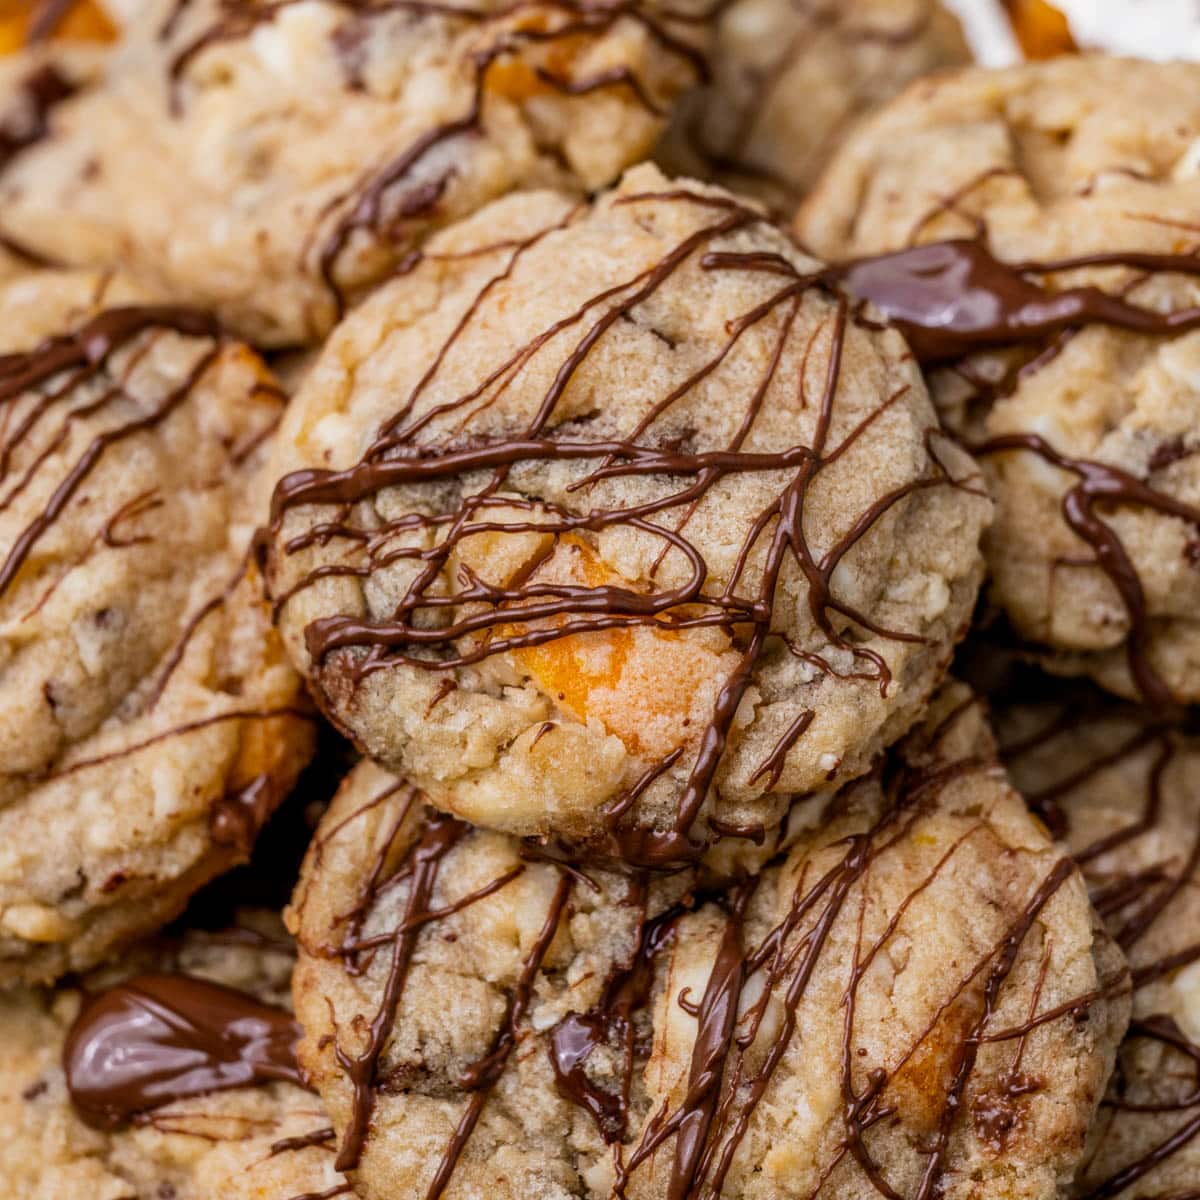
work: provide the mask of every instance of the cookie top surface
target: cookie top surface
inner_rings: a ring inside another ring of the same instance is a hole
[[[139,947],[119,967],[93,972],[79,985],[0,994],[0,1170],[13,1200],[59,1200],[63,1197],[94,1196],[110,1200],[210,1200],[217,1195],[246,1200],[324,1192],[341,1183],[326,1136],[329,1121],[316,1097],[292,1081],[267,1080],[201,1095],[169,1097],[171,1086],[182,1087],[184,1077],[164,1071],[156,1077],[157,1105],[134,1121],[103,1126],[83,1120],[68,1088],[86,1079],[81,1058],[120,1049],[138,1051],[124,1070],[135,1072],[154,1058],[142,1056],[157,1035],[177,1052],[162,1059],[173,1067],[187,1061],[194,1079],[218,1068],[217,1047],[234,1039],[221,1032],[205,1039],[206,1018],[188,1009],[189,995],[211,1006],[215,996],[231,1018],[280,1031],[280,1046],[294,1037],[288,992],[294,953],[275,913],[241,913],[238,927],[218,933],[189,930],[176,940]],[[136,1018],[122,1027],[109,1022],[106,1043],[94,1039],[99,1024],[87,1015],[100,1007]]]
[[[15,277],[0,285],[0,978],[39,980],[90,965],[121,942],[168,919],[208,876],[239,858],[307,755],[313,724],[271,621],[250,551],[253,531],[264,515],[270,482],[264,473],[269,443],[282,409],[282,396],[257,354],[218,333],[210,319],[194,311],[147,306],[134,288],[94,273],[43,272]]]
[[[81,94],[102,75],[105,53],[97,48],[73,45],[38,45],[21,48],[19,53],[0,53],[0,173],[11,166],[20,155],[27,152],[49,136],[53,114],[57,108]],[[0,272],[9,259],[25,260],[29,265],[29,255],[21,253],[16,238],[0,237]]]
[[[714,29],[710,82],[683,102],[656,156],[670,172],[714,179],[731,188],[758,196],[781,212],[790,213],[840,144],[863,116],[892,97],[913,79],[938,69],[970,63],[971,56],[956,18],[936,0],[847,0],[835,5],[798,5],[785,0],[738,0],[722,7]]]
[[[293,985],[304,1035],[298,1051],[340,1134],[339,1160],[367,1200],[394,1195],[605,1198],[619,1185],[629,1197],[876,1197],[882,1182],[899,1195],[1054,1197],[1073,1172],[1128,1014],[1127,996],[1107,987],[1124,976],[1123,960],[1095,923],[1078,870],[1046,836],[1005,781],[969,693],[957,686],[934,702],[929,722],[883,770],[846,788],[768,869],[725,892],[695,891],[693,876],[567,868],[422,806],[415,792],[369,763],[356,769],[318,828],[290,914],[301,948]]]
[[[980,572],[976,539],[990,512],[971,463],[941,436],[919,376],[899,338],[863,327],[781,232],[727,193],[692,182],[671,183],[647,165],[588,207],[547,192],[504,200],[438,238],[406,276],[379,291],[339,328],[306,380],[280,434],[270,573],[284,637],[326,711],[380,763],[407,771],[437,803],[472,821],[513,833],[553,835],[643,861],[691,858],[722,829],[757,836],[781,817],[788,796],[856,776],[916,718],[969,614]]]
[[[1074,1194],[1079,1197],[1138,1197],[1184,1194],[1200,1175],[1200,1091],[1196,1079],[1200,1054],[1200,737],[1176,725],[1155,722],[1136,709],[1087,692],[1061,700],[996,703],[997,729],[1012,779],[1079,860],[1096,906],[1129,959],[1133,985],[1133,1019]]]
[[[896,316],[928,363],[931,392],[946,422],[980,449],[999,504],[988,541],[995,597],[1023,638],[1044,648],[1052,670],[1089,674],[1107,688],[1157,704],[1200,701],[1200,414],[1194,380],[1200,361],[1200,261],[1193,215],[1200,200],[1200,66],[1085,57],[990,72],[977,69],[917,84],[853,138],[800,213],[796,230],[813,251],[842,261],[892,253],[896,257],[852,267],[849,284]]]
[[[95,267],[118,261],[171,298],[210,309],[257,344],[290,344],[317,339],[360,290],[384,277],[432,230],[517,187],[550,185],[594,190],[651,149],[675,97],[702,74],[706,22],[698,11],[634,0],[611,4],[580,0],[470,5],[195,0],[160,0],[125,30],[99,87],[56,112],[51,135],[0,172],[4,232],[58,261]]]

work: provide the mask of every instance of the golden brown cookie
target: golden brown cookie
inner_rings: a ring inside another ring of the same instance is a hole
[[[260,825],[287,791],[311,750],[313,718],[271,623],[252,549],[252,537],[265,512],[270,481],[264,469],[284,398],[258,356],[197,311],[148,305],[137,288],[93,273],[42,272],[17,276],[0,285],[0,848],[0,982],[43,981],[93,964],[174,916],[201,883],[245,857]]]
[[[1200,701],[1200,396],[1200,239],[1195,224],[1200,185],[1200,66],[1094,57],[1061,59],[994,72],[977,69],[917,84],[852,138],[797,218],[797,233],[816,253],[846,263],[845,284],[895,320],[926,365],[932,393],[946,423],[980,453],[999,508],[986,544],[995,602],[1053,671],[1088,674],[1106,687],[1160,707]]]
[[[1096,906],[1129,959],[1133,990],[1133,1021],[1119,1056],[1118,1065],[1093,1129],[1088,1153],[1072,1195],[1081,1200],[1140,1200],[1161,1196],[1185,1196],[1200,1177],[1200,739],[1194,729],[1154,721],[1144,712],[1087,690],[1049,699],[1044,681],[1032,685],[1033,698],[997,700],[995,707],[1006,760],[1015,783],[1077,857]]]
[[[723,892],[697,889],[693,875],[574,867],[425,807],[416,790],[366,762],[351,775],[318,828],[290,914],[301,948],[294,983],[297,1014],[306,1031],[298,1051],[338,1130],[339,1161],[366,1200],[405,1196],[606,1200],[610,1195],[768,1200],[935,1195],[955,1199],[1059,1197],[1078,1164],[1129,1011],[1123,961],[1094,918],[1078,869],[1046,835],[1005,780],[971,694],[955,685],[935,701],[928,721],[884,767],[811,812],[793,845],[763,872]]]
[[[0,1175],[12,1200],[214,1200],[278,1200],[348,1188],[333,1167],[332,1131],[318,1099],[298,1084],[291,1046],[297,1030],[289,1014],[293,949],[275,913],[245,910],[234,927],[213,933],[190,927],[177,938],[138,947],[119,966],[92,972],[81,983],[37,990],[18,990],[0,996]],[[133,1109],[138,1095],[149,1107]]]
[[[53,133],[0,172],[0,232],[59,262],[90,266],[119,264],[171,299],[210,309],[256,344],[287,345],[318,340],[351,300],[401,266],[429,232],[516,188],[549,185],[581,190],[603,187],[651,149],[677,96],[701,75],[707,23],[699,4],[533,0],[516,4],[448,4],[154,0],[123,34],[98,88],[57,110]]]
[[[789,215],[840,144],[864,116],[903,89],[914,78],[972,61],[957,19],[937,0],[735,0],[721,7],[714,30],[710,81],[682,103],[656,156],[667,172],[711,179],[737,191],[754,195]]]
[[[969,617],[981,571],[976,542],[990,512],[972,463],[943,437],[903,341],[863,323],[761,211],[714,187],[668,179],[646,165],[588,206],[550,192],[507,198],[437,238],[404,278],[380,290],[335,332],[290,409],[280,439],[269,574],[283,636],[326,712],[378,762],[409,773],[440,807],[506,833],[546,835],[643,863],[689,860],[720,835],[760,839],[778,823],[791,796],[854,778],[918,717]]]

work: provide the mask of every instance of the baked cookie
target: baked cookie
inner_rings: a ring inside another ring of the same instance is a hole
[[[271,622],[252,552],[252,534],[266,512],[270,480],[263,470],[283,397],[258,357],[194,310],[148,306],[130,285],[91,273],[45,272],[16,277],[0,285],[0,983],[48,980],[68,970],[81,970],[175,915],[200,884],[244,857],[258,828],[288,789],[310,751],[314,721]]]
[[[122,966],[92,973],[83,984],[47,990],[19,990],[0,995],[0,1172],[11,1200],[65,1200],[81,1196],[106,1200],[273,1200],[350,1190],[333,1166],[332,1132],[318,1098],[299,1085],[292,1050],[298,1031],[288,1011],[293,951],[276,913],[243,913],[239,927],[217,935],[189,929],[179,941],[138,948]]]
[[[117,261],[172,299],[210,309],[256,344],[283,345],[314,340],[330,326],[346,302],[396,269],[432,230],[517,187],[550,185],[587,190],[607,185],[656,143],[674,98],[702,73],[706,24],[699,7],[630,0],[618,4],[549,0],[512,4],[270,3],[266,0],[156,0],[122,37],[100,89],[58,111],[52,136],[0,174],[0,231],[59,261],[98,267]]]
[[[971,461],[941,435],[918,373],[899,337],[867,328],[819,280],[820,269],[754,208],[711,186],[669,180],[645,165],[589,206],[549,192],[507,198],[436,238],[404,278],[381,289],[336,330],[289,411],[280,437],[269,575],[284,637],[325,711],[375,759],[414,778],[436,804],[483,826],[523,835],[551,835],[641,863],[687,860],[722,833],[758,838],[779,820],[791,795],[855,777],[911,723],[936,684],[970,612],[981,572],[976,542],[990,511]]]
[[[713,39],[711,78],[706,86],[683,101],[656,156],[667,172],[714,179],[735,190],[753,194],[786,214],[817,179],[838,144],[866,113],[893,97],[915,78],[935,70],[969,63],[972,57],[957,20],[938,0],[733,0],[719,9]]]
[[[74,99],[96,81],[102,72],[104,53],[92,47],[35,46],[12,55],[0,55],[0,175],[50,135],[55,112],[62,105]],[[18,239],[0,235],[0,254],[41,263],[41,259],[28,249],[22,249]]]
[[[981,454],[999,506],[987,544],[993,596],[1022,638],[1042,649],[1051,670],[1088,674],[1108,688],[1159,707],[1200,701],[1200,399],[1194,383],[1200,364],[1200,244],[1194,220],[1200,198],[1200,66],[1087,57],[1063,59],[996,72],[974,70],[917,84],[852,139],[800,214],[796,230],[817,253],[853,264],[844,271],[848,287],[894,318],[929,368],[930,388],[946,422]]]
[[[1073,1194],[1081,1198],[1112,1200],[1186,1195],[1200,1177],[1200,736],[1180,726],[1155,722],[1142,711],[1091,692],[1051,701],[996,701],[998,731],[1007,747],[1005,757],[1014,781],[1077,857],[1101,915],[1128,957],[1133,981],[1133,1023],[1121,1051],[1116,1072],[1092,1134],[1091,1147]]]
[[[726,1200],[899,1196],[1055,1198],[1073,1173],[1128,1015],[1123,960],[1095,922],[1078,869],[1042,832],[995,764],[978,706],[959,684],[936,699],[927,724],[879,771],[848,786],[770,867],[723,893],[696,889],[689,870],[670,874],[573,867],[425,807],[416,792],[370,763],[358,766],[329,810],[311,847],[288,921],[301,943],[293,988],[304,1035],[297,1052],[338,1129],[339,1159],[366,1200],[396,1196],[525,1198],[722,1197]]]

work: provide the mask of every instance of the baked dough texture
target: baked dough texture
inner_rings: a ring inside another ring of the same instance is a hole
[[[897,94],[912,80],[937,70],[969,64],[972,56],[956,17],[937,0],[736,0],[721,7],[714,28],[710,82],[683,100],[655,157],[668,172],[712,179],[734,190],[756,196],[788,216],[843,141],[865,116]]]
[[[191,310],[151,306],[134,286],[98,273],[49,271],[15,276],[0,284],[0,927],[0,982],[43,981],[88,967],[173,917],[202,882],[246,857],[256,833],[310,754],[314,719],[272,624],[250,544],[266,512],[268,446],[281,414],[283,396],[255,352],[220,333],[210,318]]]
[[[437,237],[404,277],[381,289],[336,330],[287,414],[278,445],[269,578],[286,644],[326,713],[380,764],[408,774],[439,805],[477,824],[643,862],[689,860],[720,835],[761,838],[780,822],[791,798],[862,774],[920,714],[969,618],[982,571],[977,542],[991,510],[972,461],[944,437],[904,342],[859,321],[810,260],[755,208],[721,190],[640,167],[589,206],[547,191],[505,199]]]
[[[723,892],[697,887],[694,876],[571,866],[426,807],[415,789],[367,762],[355,769],[328,811],[310,849],[288,920],[301,945],[293,989],[304,1036],[298,1051],[339,1132],[339,1161],[365,1200],[404,1195],[591,1200],[713,1195],[733,1200],[934,1195],[985,1200],[1061,1196],[1077,1166],[1129,1012],[1124,961],[1095,919],[1078,869],[1029,814],[995,762],[977,701],[959,684],[935,699],[928,720],[883,767],[813,813],[792,846],[763,871]]]
[[[1005,285],[1054,304],[1126,309],[1104,321],[1088,315],[1047,327],[1028,306],[1029,332],[1015,348],[978,345],[930,365],[930,391],[948,427],[984,451],[983,463],[999,507],[986,543],[993,596],[1021,637],[1041,650],[1052,671],[1090,676],[1108,689],[1158,705],[1200,702],[1200,330],[1200,240],[1194,219],[1200,199],[1200,66],[1086,56],[993,71],[974,69],[916,84],[852,138],[800,212],[795,230],[813,252],[835,260],[854,260],[936,242],[981,243],[1000,263],[1029,267]],[[980,280],[965,268],[957,278],[960,297]],[[990,301],[981,288],[977,315],[988,316]]]
[[[68,1033],[88,993],[99,993],[143,972],[173,972],[239,990],[266,1004],[290,1008],[289,984],[295,954],[275,912],[257,910],[240,912],[236,928],[215,933],[190,928],[172,941],[161,940],[138,947],[119,965],[91,972],[82,982],[49,989],[23,989],[0,995],[0,1175],[12,1200],[210,1200],[283,1200],[344,1186],[326,1140],[307,1140],[329,1123],[316,1096],[293,1083],[277,1082],[174,1101],[155,1110],[138,1123],[104,1131],[85,1124],[71,1105],[61,1060]]]
[[[1072,1195],[1080,1200],[1186,1195],[1200,1177],[1200,754],[1200,741],[1194,729],[1152,720],[1143,712],[1090,691],[1047,699],[1041,685],[1041,696],[997,701],[997,725],[1013,780],[1078,859],[1099,912],[1128,957],[1133,987],[1133,1023],[1120,1051],[1117,1068],[1091,1134],[1089,1149]]]
[[[320,0],[226,4],[219,0],[153,0],[121,36],[99,87],[57,109],[50,134],[0,172],[0,230],[57,262],[88,266],[122,265],[167,298],[216,311],[227,325],[259,345],[288,345],[320,339],[350,300],[399,266],[430,231],[515,188],[550,185],[581,190],[605,186],[653,147],[675,99],[703,72],[708,23],[700,6],[638,0],[612,5],[583,0],[468,4],[356,3]]]

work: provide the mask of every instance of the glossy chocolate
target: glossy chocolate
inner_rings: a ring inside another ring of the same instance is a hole
[[[293,1052],[301,1031],[289,1014],[232,989],[184,975],[148,974],[86,999],[64,1045],[63,1065],[72,1102],[82,1117],[100,1129],[114,1129],[162,1106],[189,1097],[274,1081],[303,1082]]]
[[[1200,328],[1200,306],[1165,312],[1144,308],[1094,286],[1056,287],[1044,280],[1055,273],[1093,267],[1124,267],[1140,272],[1200,276],[1200,255],[1110,252],[1042,263],[1008,264],[997,259],[982,240],[958,240],[926,244],[845,264],[833,270],[832,276],[862,301],[870,301],[907,339],[918,359],[927,367],[951,363],[984,349],[1030,343],[1044,351],[1018,373],[1019,377],[1057,354],[1056,340],[1088,325],[1099,324],[1149,336],[1165,337]],[[1145,509],[1185,521],[1200,538],[1200,510],[1113,466],[1067,455],[1033,432],[998,436],[970,448],[982,456],[1025,451],[1077,478],[1063,497],[1063,515],[1071,530],[1093,551],[1095,565],[1108,576],[1128,614],[1130,629],[1125,643],[1130,673],[1141,696],[1159,712],[1172,708],[1177,701],[1146,655],[1151,623],[1142,583],[1130,555],[1105,515],[1115,506]],[[1187,454],[1182,445],[1170,444],[1150,465],[1150,475]]]
[[[833,272],[854,296],[871,302],[904,335],[920,361],[927,366],[956,359],[985,348],[1047,338],[1068,329],[1097,324],[1154,335],[1183,332],[1200,326],[1200,307],[1165,313],[1137,306],[1093,286],[1050,289],[1030,276],[1092,266],[1117,266],[1200,275],[1200,257],[1193,255],[1114,254],[1089,256],[1047,264],[1006,264],[995,257],[981,240],[957,240],[925,244],[852,262]]]
[[[650,875],[634,870],[619,904],[641,911],[641,932],[630,960],[614,965],[593,1009],[564,1016],[544,1037],[559,1093],[583,1111],[612,1148],[617,1196],[628,1195],[654,1162],[655,1185],[673,1200],[714,1200],[723,1195],[731,1165],[785,1055],[800,1036],[799,1007],[816,979],[837,922],[852,921],[870,873],[946,786],[967,773],[995,768],[972,759],[920,770],[900,766],[881,781],[889,798],[875,825],[834,845],[835,859],[819,876],[800,870],[779,924],[750,936],[747,915],[761,885],[780,864],[724,893],[686,893],[679,905],[649,913]],[[354,1086],[354,1108],[343,1137],[339,1167],[353,1169],[368,1145],[376,1096],[386,1087],[374,1049],[391,1035],[419,941],[448,935],[441,922],[497,888],[483,887],[451,906],[436,906],[438,871],[452,871],[454,847],[471,832],[429,809],[416,809],[412,792],[396,804],[388,838],[376,853],[353,912],[339,915],[347,940],[324,951],[358,974],[381,949],[392,952],[379,1007],[370,1022],[372,1057],[355,1060],[335,1045],[335,1058]],[[925,1161],[919,1186],[903,1200],[937,1200],[952,1168],[950,1139],[965,1121],[997,1154],[1022,1118],[1027,1098],[1044,1089],[1045,1082],[1021,1069],[1019,1049],[1008,1072],[990,1068],[986,1090],[975,1078],[980,1047],[991,1040],[1021,1044],[1030,1031],[1054,1021],[1077,1021],[1128,977],[1044,1011],[1033,1010],[1027,1028],[996,1028],[1002,992],[1044,909],[1077,874],[1073,860],[1061,856],[1032,884],[994,944],[984,948],[970,976],[969,1016],[945,1054],[952,1068],[945,1095],[930,1099],[939,1116],[922,1149]],[[713,959],[702,992],[668,998],[697,1021],[684,1090],[650,1111],[636,1139],[630,1127],[632,1093],[651,1051],[648,1036],[651,1004],[664,1003],[656,987],[678,930],[689,911],[716,923]],[[550,858],[533,856],[559,871],[558,883],[486,1054],[446,1084],[460,1096],[456,1121],[423,1199],[444,1197],[514,1045],[535,1036],[524,1023],[532,988],[577,887],[598,886]],[[862,1066],[853,1022],[858,988],[900,916],[856,968],[840,1003],[847,1015],[842,1060],[844,1134],[829,1170],[849,1157],[884,1198],[894,1200],[889,1167],[873,1153],[871,1129],[896,1112],[889,1071]],[[357,933],[379,899],[399,884],[408,892],[395,930],[364,940]],[[352,822],[397,793],[391,787],[338,825],[349,834]],[[972,707],[971,700],[945,717],[946,730]],[[604,1062],[593,1076],[590,1059],[602,1049]],[[751,980],[757,1000],[742,1003]]]
[[[209,814],[210,837],[216,845],[229,848],[241,859],[248,858],[258,835],[278,803],[278,791],[275,781],[268,773],[257,776],[241,787],[227,791],[217,800]]]

